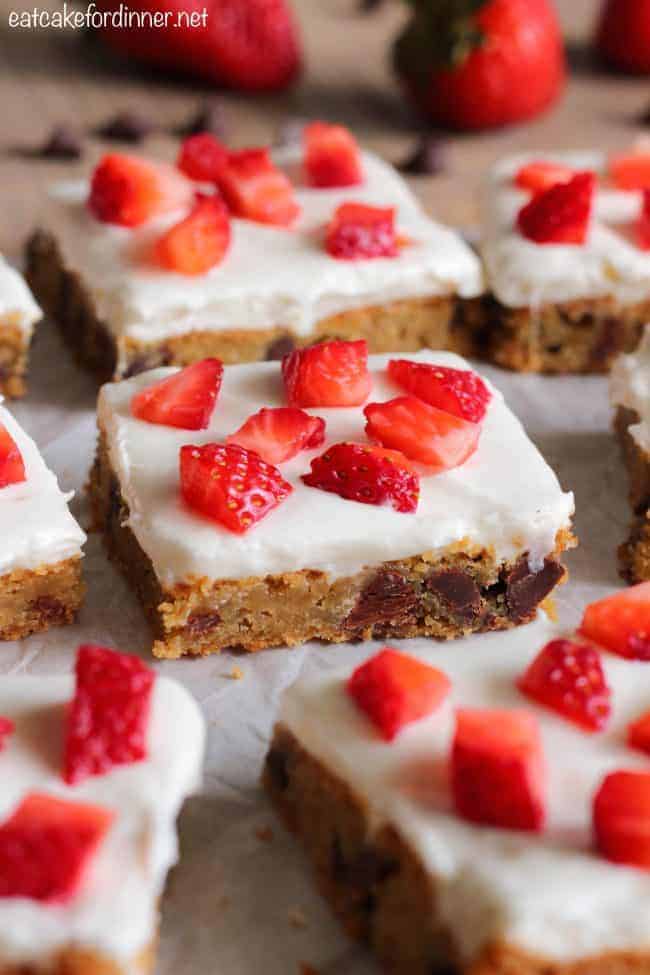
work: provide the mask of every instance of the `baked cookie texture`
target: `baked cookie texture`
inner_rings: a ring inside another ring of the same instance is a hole
[[[179,497],[178,451],[184,443],[220,442],[260,407],[284,405],[279,365],[269,363],[227,367],[220,395],[207,431],[185,431],[148,424],[131,417],[129,405],[133,394],[171,371],[161,370],[101,389],[98,408],[100,439],[89,487],[94,516],[109,551],[138,595],[154,630],[154,654],[163,657],[204,654],[231,647],[252,651],[318,639],[337,642],[381,636],[404,637],[424,635],[447,639],[478,630],[508,628],[533,619],[537,608],[566,576],[561,553],[575,544],[571,529],[573,503],[495,390],[476,455],[461,468],[421,480],[421,504],[414,516],[351,501],[303,485],[300,477],[327,445],[301,453],[280,467],[294,489],[288,500],[242,537],[186,509]],[[363,408],[312,410],[327,420],[327,443],[363,439]],[[370,357],[374,400],[389,399],[398,392],[385,373],[388,357]],[[416,360],[468,368],[465,362],[452,354],[421,352]],[[509,464],[506,489],[503,464]]]
[[[616,762],[642,766],[645,759],[622,746],[624,722],[648,705],[638,683],[643,665],[608,656],[607,677],[622,699],[611,729],[596,739],[536,707],[550,771],[547,829],[543,836],[476,826],[455,816],[447,793],[445,763],[456,706],[526,707],[529,703],[518,694],[513,681],[546,642],[561,632],[542,617],[529,626],[504,634],[487,634],[444,647],[413,641],[401,649],[443,670],[452,681],[451,700],[442,710],[408,727],[391,743],[384,742],[344,689],[352,668],[310,669],[284,694],[263,772],[263,784],[281,818],[303,847],[318,887],[347,933],[370,948],[386,972],[413,975],[449,972],[473,975],[645,975],[650,969],[648,873],[602,860],[592,849],[590,814],[591,792]]]
[[[29,349],[34,327],[41,317],[41,311],[21,276],[0,256],[0,394],[10,398],[16,398],[25,394]]]

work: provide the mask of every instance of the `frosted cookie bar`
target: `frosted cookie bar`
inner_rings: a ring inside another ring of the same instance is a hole
[[[35,323],[41,318],[41,312],[23,279],[0,255],[0,393],[8,397],[18,397],[25,393],[25,377],[27,370],[29,348]]]
[[[81,604],[84,588],[81,577],[81,558],[85,535],[68,509],[69,497],[61,492],[54,474],[48,469],[35,444],[0,401],[0,574],[0,640],[15,640],[56,625],[72,622]]]
[[[79,649],[75,677],[3,677],[0,690],[0,965],[3,975],[104,975],[143,975],[154,970],[159,922],[158,907],[168,871],[177,859],[176,818],[184,799],[200,785],[205,729],[197,704],[179,683],[157,676],[137,658],[88,644]]]
[[[573,495],[566,493],[499,394],[456,355],[423,351],[407,359],[366,355],[365,343],[335,341],[296,351],[279,362],[223,367],[211,359],[182,370],[160,369],[101,389],[98,404],[100,443],[91,481],[91,499],[109,550],[137,592],[155,630],[154,654],[166,657],[210,653],[230,646],[253,650],[317,638],[336,642],[376,635],[454,637],[473,630],[506,628],[527,621],[566,574],[559,557],[572,544]]]

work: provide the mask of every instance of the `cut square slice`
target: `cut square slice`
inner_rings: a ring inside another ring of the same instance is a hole
[[[41,312],[24,280],[16,270],[15,271],[0,254],[0,393],[10,398],[18,397],[24,394],[29,350],[35,323],[41,318]]]

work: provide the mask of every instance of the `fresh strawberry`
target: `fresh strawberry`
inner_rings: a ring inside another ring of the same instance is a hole
[[[528,696],[542,705],[556,711],[564,717],[588,731],[601,731],[607,724],[611,714],[611,692],[606,680],[599,654],[594,648],[565,639],[558,639],[548,643],[540,652],[517,682],[519,689]]]
[[[346,689],[361,710],[367,715],[386,741],[392,741],[406,725],[431,714],[439,708],[451,687],[451,682],[443,672],[423,662],[389,647],[385,647],[355,670],[347,682]]]
[[[515,183],[519,188],[531,191],[535,193],[548,189],[554,185],[569,182],[576,172],[569,167],[561,164],[541,160],[537,160],[526,164],[519,169],[515,177]]]
[[[272,163],[268,148],[252,148],[229,153],[227,163],[219,178],[219,187],[234,216],[268,224],[287,227],[293,223],[300,213],[300,208],[295,199],[292,185],[286,175]]]
[[[15,728],[13,723],[10,719],[0,716],[0,752],[4,748],[6,738],[10,736],[14,732]]]
[[[617,770],[606,776],[595,796],[593,806],[593,821],[596,844],[601,854],[611,861],[650,870],[650,771],[632,770]]]
[[[256,453],[269,464],[277,464],[288,460],[304,449],[313,449],[322,445],[325,438],[325,421],[296,408],[289,407],[281,408],[264,408],[249,417],[236,433],[226,437],[226,443],[238,445]]]
[[[650,74],[650,0],[605,0],[596,34],[596,46],[603,57],[616,67],[624,71],[636,74]]]
[[[641,208],[636,227],[636,239],[638,247],[643,250],[650,250],[650,189],[644,190]]]
[[[383,403],[371,403],[363,409],[366,420],[366,434],[370,439],[387,447],[401,451],[407,458],[425,465],[433,472],[437,473],[460,466],[474,453],[478,445],[481,429],[479,424],[472,423],[432,406],[413,396],[402,396]]]
[[[187,208],[192,204],[194,193],[192,185],[178,170],[167,164],[147,161],[134,156],[114,153],[104,156],[93,172],[88,203],[88,207],[95,217],[101,221],[128,227],[135,227],[160,214]]]
[[[650,754],[650,710],[628,725],[627,733],[627,741],[630,746]]]
[[[227,208],[219,197],[199,195],[193,209],[189,215],[173,226],[155,244],[155,255],[157,260],[165,269],[187,275],[202,275],[223,261],[230,244],[231,235],[230,216]]]
[[[187,137],[182,144],[177,161],[177,167],[192,180],[202,182],[217,183],[227,163],[228,157],[228,151],[214,135],[208,132],[201,132]]]
[[[625,191],[650,190],[650,151],[633,150],[624,153],[612,155],[609,160],[608,169],[610,179],[617,188]]]
[[[394,257],[398,255],[399,249],[395,226],[395,208],[380,208],[359,203],[350,202],[339,205],[327,227],[325,243],[327,252],[336,259],[351,260]]]
[[[139,60],[167,71],[181,71],[207,80],[217,85],[246,90],[273,90],[285,88],[297,78],[301,65],[300,39],[296,23],[286,0],[148,0],[130,0],[129,11],[142,15],[142,22],[133,27],[108,22],[100,32],[110,45],[130,60]],[[117,15],[122,11],[121,0],[98,0],[99,10]],[[164,14],[167,18],[163,26],[159,22]],[[154,26],[150,21],[154,16],[159,19]]]
[[[479,423],[483,420],[492,395],[481,378],[476,372],[398,359],[390,361],[388,365],[388,375],[393,382],[410,394],[437,408],[474,423]]]
[[[368,353],[366,340],[348,341],[336,340],[293,351],[282,360],[282,371],[287,401],[291,407],[343,407],[358,406],[365,402],[372,387],[372,378],[367,367]]]
[[[285,500],[292,491],[291,485],[285,481],[277,468],[265,462],[255,453],[235,445],[207,444],[202,446],[182,446],[180,452],[180,475],[182,496],[189,507],[218,522],[234,533],[243,534]]]
[[[541,831],[545,817],[546,771],[540,735],[535,717],[525,710],[459,710],[451,756],[451,784],[456,811],[464,818],[476,823],[509,829]]]
[[[208,425],[220,391],[223,374],[223,365],[219,359],[205,359],[186,367],[170,376],[143,389],[132,397],[130,406],[132,415],[146,422],[190,430],[205,429]]]
[[[151,699],[156,674],[138,658],[96,645],[87,644],[79,647],[76,660],[76,684],[75,693],[67,713],[64,756],[64,780],[69,784],[76,784],[90,776],[103,775],[116,765],[130,764],[146,758]]]
[[[411,5],[412,17],[397,41],[394,52],[395,67],[416,107],[437,124],[459,129],[476,129],[508,124],[535,116],[550,107],[562,92],[566,73],[563,41],[553,0],[450,0],[444,3],[432,3],[419,0]]]
[[[626,658],[646,661],[650,661],[650,582],[644,582],[611,595],[589,605],[585,610],[580,629],[581,634],[610,651]]]
[[[323,188],[352,186],[363,182],[363,172],[359,148],[352,133],[345,127],[317,121],[305,127],[303,134],[305,150],[305,171],[307,183],[314,187]]]
[[[82,883],[95,853],[110,827],[115,813],[103,807],[76,802],[38,793],[29,793],[6,821],[0,825],[0,898],[23,898],[50,903],[66,903],[74,897]]]
[[[583,245],[587,238],[595,187],[595,175],[590,172],[581,172],[573,176],[569,182],[557,184],[536,194],[519,212],[517,226],[523,236],[539,244],[570,244]]]
[[[18,447],[4,425],[0,422],[0,489],[26,480],[26,473],[22,456]]]
[[[384,449],[364,444],[340,443],[330,446],[323,455],[312,460],[310,473],[303,475],[302,480],[309,486],[337,494],[346,499],[368,504],[389,506],[398,512],[409,513],[416,511],[419,498],[419,476],[411,467],[407,459],[397,451]]]

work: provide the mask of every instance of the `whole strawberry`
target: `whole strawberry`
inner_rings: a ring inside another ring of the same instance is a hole
[[[641,74],[650,73],[650,0],[608,0],[604,4],[597,30],[596,41],[597,48],[604,58],[618,68],[628,72]]]
[[[185,72],[227,87],[248,90],[272,90],[284,88],[297,78],[301,65],[301,44],[295,21],[286,0],[133,0],[128,7],[129,15],[142,14],[142,24],[131,27],[120,22],[120,11],[124,6],[122,0],[98,0],[98,7],[105,12],[112,12],[114,19],[100,31],[109,44],[124,55],[168,70]],[[158,24],[163,20],[165,26],[151,26],[152,22]]]
[[[436,123],[459,129],[478,129],[508,124],[535,116],[552,105],[563,90],[566,71],[565,54],[559,25],[551,0],[411,0],[414,14],[394,46],[394,65],[409,95],[419,110]]]

